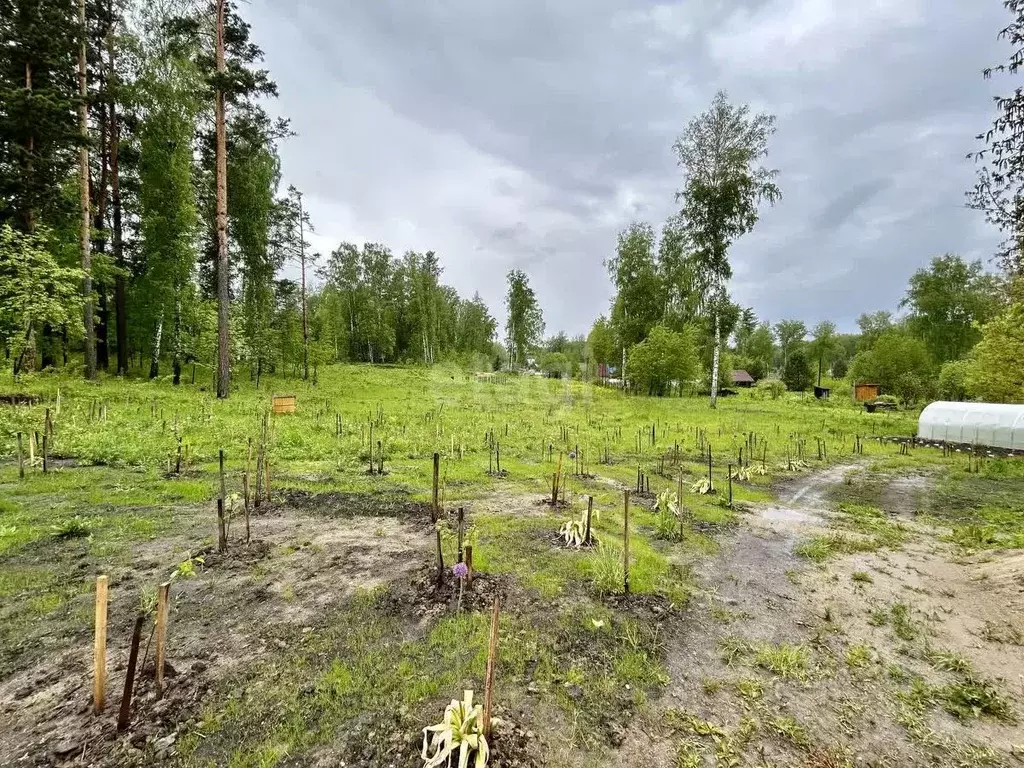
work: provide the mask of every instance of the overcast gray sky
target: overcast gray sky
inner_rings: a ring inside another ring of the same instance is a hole
[[[542,304],[548,330],[583,334],[611,300],[611,285],[602,263],[614,250],[617,231],[636,218],[660,225],[672,211],[681,176],[670,146],[691,117],[706,108],[717,89],[779,118],[768,161],[779,170],[783,201],[763,211],[759,226],[733,248],[733,296],[765,318],[832,319],[848,331],[861,311],[896,308],[911,272],[947,250],[987,261],[1000,237],[962,203],[975,171],[965,156],[993,117],[991,93],[1011,90],[1007,79],[984,83],[980,70],[1005,58],[1008,48],[995,37],[1009,17],[998,0],[732,0],[653,3],[634,0],[254,0],[245,12],[282,94],[276,108],[299,134],[282,148],[285,181],[304,190],[323,253],[345,240],[383,242],[396,252],[436,250],[445,269],[445,280],[467,296],[477,289],[502,320],[505,273],[514,267],[526,270]]]

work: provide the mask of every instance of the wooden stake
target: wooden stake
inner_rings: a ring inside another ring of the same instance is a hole
[[[19,478],[23,480],[25,476],[23,448],[22,441],[22,433],[18,431],[17,440],[18,466],[19,468]]]
[[[271,483],[270,462],[269,453],[266,453],[264,460],[264,472],[266,488],[266,500],[268,503],[272,503]]]
[[[123,732],[129,724],[132,695],[142,629],[145,619],[145,615],[138,615],[134,626],[131,643],[129,657],[124,686],[117,723],[117,732]]]
[[[439,469],[440,455],[436,451],[433,455],[433,471],[432,494],[432,521],[436,523],[440,517],[439,496]]]
[[[730,464],[727,469],[728,481],[728,503],[731,508],[733,501],[732,474],[732,465]]]
[[[156,640],[155,653],[155,668],[156,696],[158,700],[162,697],[166,649],[167,626],[169,613],[169,594],[170,582],[166,582],[158,588],[158,597],[155,627]]]
[[[218,536],[218,552],[224,554],[227,549],[227,541],[225,519],[224,500],[218,497],[217,502]]]
[[[442,546],[442,538],[440,529],[436,528],[436,535],[437,561],[438,570],[437,575],[437,586],[439,589],[442,587],[444,579],[444,566]]]
[[[102,713],[105,705],[107,621],[108,593],[109,577],[105,574],[97,577],[95,603],[94,671],[93,692],[93,707],[95,715]]]
[[[458,552],[458,558],[457,562],[464,562],[464,549],[463,545],[464,525],[464,508],[459,506],[457,514],[457,532],[458,542],[457,546]]]
[[[586,522],[585,543],[590,546],[591,542],[591,524],[594,500],[592,495],[588,497],[588,506]]]
[[[42,437],[42,466],[44,475],[48,472],[48,437],[44,429],[44,433]]]
[[[683,501],[683,480],[681,472],[678,478],[677,493],[677,508],[680,520],[680,540],[683,540],[684,536],[685,516]]]
[[[219,449],[219,468],[220,490],[220,498],[222,502],[226,501],[226,486],[224,464],[225,458],[223,449]]]
[[[629,574],[629,557],[630,525],[629,521],[630,511],[630,494],[629,490],[624,490],[624,527],[623,552],[624,574],[624,593],[627,597],[630,591]]]
[[[491,733],[491,715],[493,700],[493,692],[498,643],[499,605],[499,598],[495,597],[493,606],[489,641],[484,695],[483,724],[484,737],[490,738]]]

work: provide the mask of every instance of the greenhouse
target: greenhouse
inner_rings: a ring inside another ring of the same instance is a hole
[[[977,445],[1012,450],[1024,450],[1024,405],[981,403],[936,402],[927,406],[922,412],[919,419],[918,438],[924,440]]]

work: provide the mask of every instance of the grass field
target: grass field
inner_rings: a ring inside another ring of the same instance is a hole
[[[12,728],[0,728],[0,762],[25,754],[106,766],[172,761],[185,765],[419,765],[419,732],[468,687],[482,697],[492,600],[502,598],[496,711],[505,723],[495,731],[493,765],[624,765],[665,744],[673,765],[700,766],[704,757],[732,766],[770,741],[779,765],[844,765],[825,724],[796,722],[794,713],[748,706],[732,731],[698,710],[698,703],[728,688],[742,705],[767,685],[808,685],[831,669],[811,640],[774,645],[771,637],[738,640],[732,662],[749,667],[743,678],[690,689],[694,674],[680,671],[687,649],[704,647],[719,664],[719,646],[692,634],[702,619],[734,630],[757,613],[716,599],[762,566],[733,554],[779,540],[764,563],[765,585],[777,560],[826,583],[806,604],[832,589],[832,569],[860,562],[849,584],[857,597],[878,586],[862,558],[899,556],[924,538],[962,557],[1024,547],[1020,500],[1024,474],[1015,458],[970,463],[967,457],[873,439],[913,435],[916,413],[867,414],[850,404],[790,395],[774,402],[744,393],[710,411],[704,399],[641,399],[589,384],[504,375],[474,376],[454,368],[331,367],[314,384],[274,381],[270,391],[244,383],[222,402],[198,386],[108,379],[96,385],[54,375],[0,382],[0,394],[32,395],[32,404],[0,405],[0,711]],[[155,699],[151,659],[142,669],[131,728],[121,736],[113,732],[134,616],[151,616],[156,586],[172,580],[172,616],[167,655],[173,671],[164,700]],[[815,499],[831,514],[825,527],[767,532],[746,543],[747,524],[801,483],[803,504],[818,491],[800,479],[829,471],[840,473]],[[269,500],[253,513],[248,544],[240,507],[249,443],[258,444],[272,391],[297,395],[298,413],[268,417]],[[430,521],[433,454],[440,454],[441,539],[446,566],[456,561],[455,509],[465,508],[476,579],[461,595],[452,575],[436,588],[435,528]],[[108,713],[89,714],[94,584],[101,572],[111,581]],[[911,699],[887,698],[912,725],[950,701],[979,696],[1011,720],[1009,700],[960,670],[958,679]],[[598,547],[563,547],[557,530],[584,510],[593,496]],[[216,513],[222,449],[231,517],[228,554],[216,552]],[[880,650],[843,640],[841,675],[874,669]],[[623,595],[624,490],[631,489],[629,597]],[[684,486],[682,521],[655,509],[656,494],[674,489]],[[925,754],[944,754],[907,724],[900,733]],[[714,494],[690,492],[707,473],[709,446]],[[564,503],[550,505],[552,480],[561,467]],[[47,435],[44,474],[41,438],[29,463],[29,435]],[[25,477],[19,477],[17,433],[21,433]],[[746,465],[730,486],[727,470]],[[385,468],[370,474],[371,456]]]

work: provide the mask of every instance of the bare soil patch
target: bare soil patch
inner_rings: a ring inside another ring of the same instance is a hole
[[[107,710],[98,718],[91,713],[92,661],[91,594],[82,595],[73,611],[80,617],[74,630],[55,640],[47,650],[0,683],[0,765],[133,765],[172,755],[177,734],[195,720],[206,691],[237,668],[302,641],[303,636],[316,632],[328,610],[359,589],[369,589],[413,574],[430,560],[432,527],[423,506],[397,498],[335,494],[288,494],[282,503],[268,507],[252,521],[252,540],[246,546],[242,525],[235,519],[228,554],[219,555],[209,549],[213,520],[206,508],[182,511],[179,534],[136,545],[130,563],[110,569]],[[169,676],[165,698],[157,702],[153,685],[152,651],[141,673],[131,728],[117,736],[114,727],[126,667],[131,626],[140,607],[143,590],[164,582],[189,554],[205,558],[193,577],[173,579],[168,644]],[[82,557],[76,573],[103,572],[103,565]]]
[[[720,536],[721,549],[715,557],[691,563],[701,587],[679,629],[667,638],[667,664],[671,681],[650,714],[634,721],[612,765],[772,765],[943,766],[1010,765],[1024,737],[1019,723],[988,717],[954,717],[936,700],[967,678],[954,659],[963,658],[974,679],[986,681],[1017,715],[1024,715],[1024,630],[1018,619],[1024,608],[1024,556],[1002,553],[965,557],[937,539],[939,532],[912,524],[911,542],[899,551],[866,552],[813,565],[793,552],[798,541],[827,530],[832,514],[826,502],[855,466],[842,465],[777,484],[778,503],[754,506],[736,528]],[[912,514],[931,478],[885,478],[880,487],[883,508],[893,514]],[[781,674],[774,655],[783,648],[805,659],[792,674]],[[890,620],[879,623],[882,610],[906,604],[909,629]],[[914,691],[931,690],[933,698],[913,712]]]

